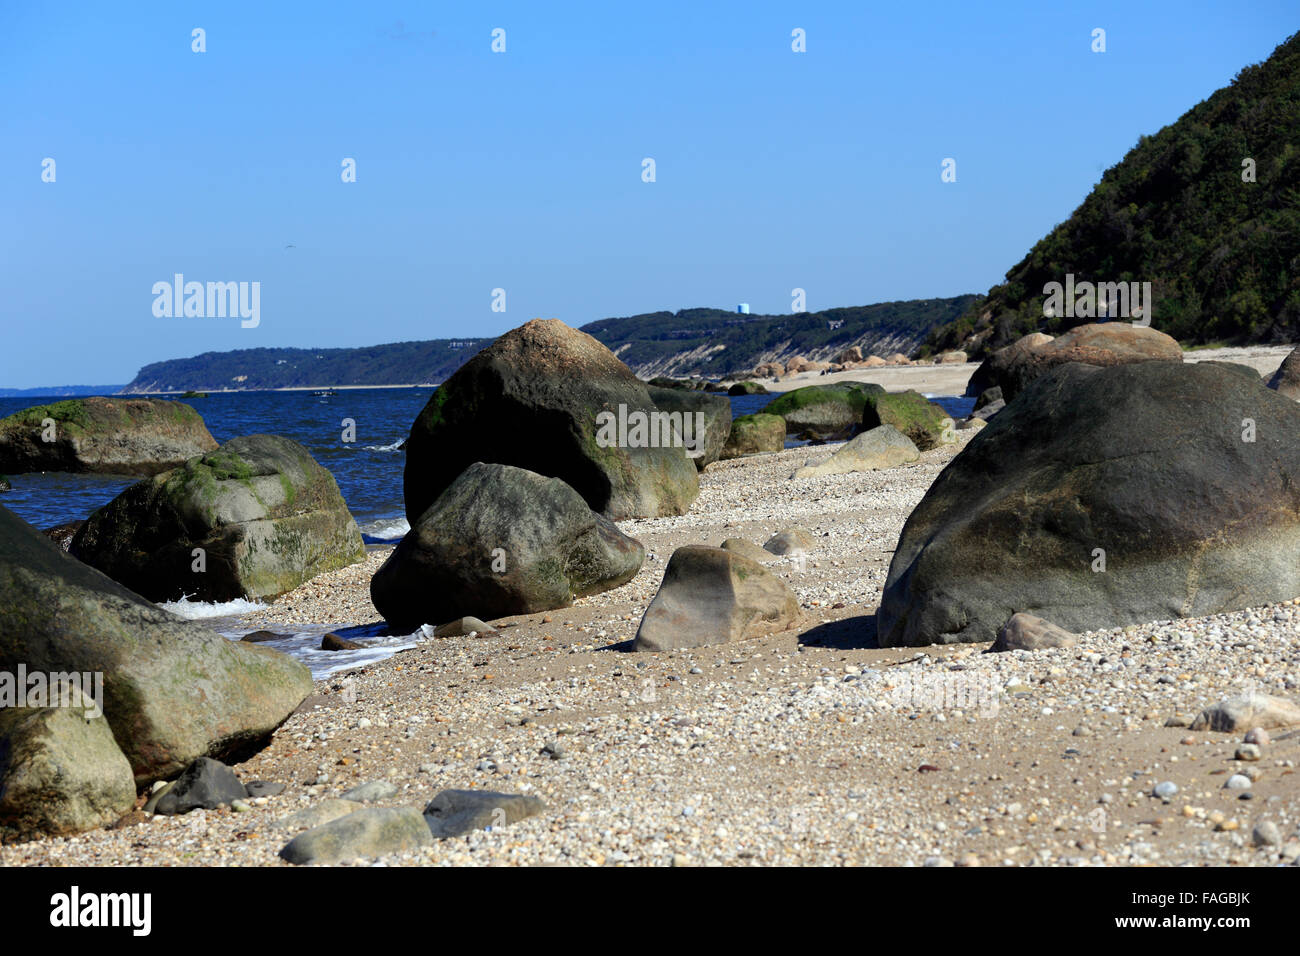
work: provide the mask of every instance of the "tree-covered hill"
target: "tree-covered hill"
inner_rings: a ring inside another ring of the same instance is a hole
[[[1043,286],[1073,273],[1077,281],[1151,281],[1155,305],[1151,325],[1185,343],[1291,342],[1300,339],[1300,36],[1298,32],[1277,48],[1266,62],[1244,68],[1233,81],[1153,136],[1143,136],[1122,161],[1108,171],[1071,217],[1041,239],[998,285],[956,321],[928,338],[924,351],[960,348],[979,355],[1036,329],[1053,335],[1090,319],[1044,316]],[[1253,161],[1254,181],[1243,181],[1249,160]]]
[[[592,322],[580,328],[606,345],[640,376],[692,374],[720,378],[753,369],[757,364],[801,355],[812,360],[826,360],[850,346],[860,345],[864,353],[912,352],[931,330],[956,318],[969,308],[976,296],[967,295],[951,298],[903,301],[780,315],[741,314],[715,309],[689,309],[673,313],[665,311]]]
[[[743,315],[715,309],[694,309],[601,320],[581,327],[608,346],[640,376],[701,374],[718,378],[749,370],[764,361],[801,355],[811,359],[827,358],[853,344],[878,354],[915,349],[929,331],[961,314],[976,297],[969,295],[948,299],[921,300],[775,316]],[[190,358],[163,361],[144,366],[123,393],[433,384],[443,382],[493,338],[394,343],[362,348],[303,349],[268,348],[206,353]]]
[[[442,382],[492,339],[480,339],[415,341],[358,348],[306,349],[288,348],[265,348],[206,353],[190,358],[163,361],[144,366],[123,393],[231,389],[242,390],[305,387],[430,384]]]

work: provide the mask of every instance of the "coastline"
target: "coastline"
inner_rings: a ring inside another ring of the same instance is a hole
[[[962,431],[957,446],[934,449],[898,469],[791,481],[794,468],[827,456],[835,446],[808,447],[717,463],[701,474],[701,495],[689,515],[619,522],[647,547],[646,565],[631,583],[557,610],[496,620],[497,636],[437,638],[323,680],[262,752],[235,767],[241,778],[282,781],[288,790],[243,812],[199,811],[180,817],[133,815],[122,827],[0,848],[0,864],[287,865],[275,855],[288,837],[276,821],[369,780],[390,780],[398,792],[376,806],[418,806],[444,788],[533,793],[546,801],[545,812],[516,824],[384,858],[388,865],[849,864],[940,865],[1274,864],[1282,850],[1255,850],[1240,838],[1256,818],[1300,820],[1300,734],[1275,739],[1247,804],[1220,785],[1240,735],[1197,733],[1170,725],[1252,682],[1265,692],[1294,693],[1300,674],[1294,647],[1300,601],[1260,610],[1089,632],[1074,649],[990,655],[979,645],[876,649],[872,623],[895,542],[910,511],[972,432]],[[796,591],[804,615],[800,628],[739,643],[645,656],[625,652],[674,548],[737,536],[757,542],[792,525],[811,531],[817,545],[804,564],[787,556],[769,565]],[[378,619],[368,598],[368,564],[316,577],[243,621],[248,630],[300,622],[365,624]],[[955,710],[926,690],[937,682],[963,682],[995,692],[993,712]],[[1168,804],[1149,795],[1155,782],[1175,781],[1180,794]]]

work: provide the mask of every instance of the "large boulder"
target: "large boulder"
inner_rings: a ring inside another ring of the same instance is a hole
[[[1234,371],[1206,364],[1153,362],[1104,368],[1072,364],[1049,371],[993,419],[941,473],[905,525],[888,574],[877,624],[882,647],[992,640],[1012,612],[1030,612],[1072,632],[1222,612],[1292,599],[1300,592],[1300,520],[1295,495],[1300,483],[1300,406]]]
[[[231,440],[213,452],[189,460],[181,467],[139,482],[93,513],[71,541],[70,553],[154,602],[185,597],[221,603],[237,598],[272,599],[319,574],[364,560],[364,542],[332,476],[299,443],[277,435],[252,435]]]
[[[792,627],[799,619],[799,600],[782,580],[763,566],[728,549],[691,545],[678,548],[669,560],[660,589],[645,612],[635,639],[636,651],[662,651],[726,643]]]
[[[992,353],[977,367],[968,380],[964,395],[968,397],[979,396],[990,388],[999,387],[1007,369],[1031,352],[1053,341],[1053,336],[1036,332],[1021,337],[1014,342]]]
[[[468,615],[490,619],[568,606],[575,598],[614,588],[632,579],[643,564],[644,550],[639,542],[621,533],[612,521],[592,511],[578,493],[562,481],[508,465],[472,463],[420,517],[371,580],[371,597],[376,607],[394,629],[412,629],[426,623],[435,625]]]
[[[860,346],[851,346],[838,353],[832,360],[836,364],[854,363],[863,361],[863,354]]]
[[[594,509],[614,520],[684,514],[699,493],[697,471],[671,428],[666,428],[643,383],[597,339],[553,319],[532,321],[509,332],[469,360],[436,391],[414,423],[407,443],[404,486],[407,519],[412,525],[472,462],[510,464],[565,481]]]
[[[741,396],[757,394],[768,394],[768,390],[760,383],[752,381],[742,381],[732,384],[727,390],[728,396]]]
[[[914,443],[917,449],[924,451],[955,440],[953,420],[943,408],[929,401],[914,390],[893,393],[885,392],[867,395],[860,426],[865,430],[873,430],[883,425],[891,425]]]
[[[1267,387],[1290,399],[1300,401],[1300,347],[1289,353],[1267,383]]]
[[[87,711],[94,709],[93,701],[74,692],[76,699],[45,707],[0,706],[0,843],[34,838],[43,835],[66,835],[110,824],[132,810],[137,795],[131,766],[116,743],[112,731],[102,715],[87,718]]]
[[[782,416],[786,424],[787,434],[809,432],[821,438],[830,440],[850,437],[861,421],[869,395],[885,393],[881,386],[869,383],[847,382],[838,384],[807,386],[789,391],[775,399],[762,409],[763,414]]]
[[[23,664],[28,672],[102,674],[104,715],[139,784],[174,775],[202,755],[219,759],[239,755],[264,741],[314,689],[308,667],[270,648],[230,641],[194,622],[185,621],[161,609],[65,553],[40,532],[0,506],[0,672]]]
[[[783,450],[786,433],[786,423],[780,416],[761,413],[736,417],[732,422],[729,435],[720,455],[722,461],[760,453],[777,452]]]
[[[997,353],[988,360],[993,381],[988,384],[1001,387],[1004,400],[1010,401],[1045,372],[1061,364],[1080,363],[1101,367],[1157,361],[1181,363],[1184,357],[1176,339],[1154,329],[1123,322],[1105,322],[1078,326],[1045,343],[1028,336],[1007,347],[1008,354]],[[974,376],[968,386],[968,393],[975,381]]]
[[[149,398],[118,398],[90,397],[70,399],[30,408],[0,420],[0,471],[15,474],[37,471],[54,471],[140,475],[152,475],[175,467],[187,459],[218,447],[198,413],[186,403]]]
[[[797,470],[793,477],[797,479],[891,468],[917,459],[920,454],[915,444],[892,425],[881,425],[855,437],[836,450],[828,460],[815,465],[808,465]]]
[[[699,471],[718,460],[729,435],[732,422],[731,403],[725,396],[703,392],[650,387],[648,391],[651,399],[660,411],[679,416],[682,424],[680,433],[689,456]]]

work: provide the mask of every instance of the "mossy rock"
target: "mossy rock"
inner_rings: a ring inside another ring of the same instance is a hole
[[[760,383],[752,381],[741,381],[733,384],[727,390],[727,394],[731,396],[758,395],[769,394],[768,389]]]
[[[177,618],[60,550],[51,540],[8,510],[0,506],[0,671],[12,672],[21,663],[29,672],[102,674],[104,716],[139,785],[174,776],[199,757],[240,758],[262,742],[297,708],[314,687],[306,666],[269,648],[233,642],[197,623]]]
[[[917,392],[910,390],[896,393],[882,393],[869,396],[861,421],[863,430],[868,431],[883,425],[891,425],[912,441],[918,450],[925,451],[943,443],[955,440],[955,427],[952,419],[943,408],[929,401]]]
[[[195,457],[180,467],[135,484],[93,514],[71,542],[71,553],[153,601],[169,601],[184,596],[205,601],[228,601],[236,598],[271,599],[315,576],[364,560],[363,539],[332,477],[301,444],[280,436],[256,435],[234,439],[209,454]],[[194,550],[202,550],[201,564]]]
[[[85,397],[31,407],[0,420],[0,468],[14,474],[41,471],[56,471],[135,475],[154,475],[177,466],[190,458],[218,447],[198,413],[185,403],[149,398]]]
[[[871,383],[847,382],[827,385],[807,386],[790,391],[773,400],[762,411],[767,414],[780,416],[785,420],[787,433],[811,432],[824,439],[832,440],[851,436],[861,421],[869,396],[885,393],[881,386]]]
[[[780,416],[760,413],[735,418],[732,422],[730,433],[719,458],[726,460],[761,453],[777,452],[783,450],[786,433],[786,423]]]

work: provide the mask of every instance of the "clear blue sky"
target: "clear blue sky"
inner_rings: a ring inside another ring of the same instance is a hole
[[[0,3],[0,387],[128,382],[143,363],[207,351],[266,346],[346,346],[425,338],[494,335],[539,315],[576,325],[607,316],[749,302],[754,312],[788,312],[792,287],[805,288],[809,310],[987,290],[1051,227],[1068,216],[1110,164],[1270,51],[1298,26],[1294,0],[1235,2],[834,3],[462,4],[406,3]],[[261,325],[251,330],[228,318],[155,318],[151,286],[179,271],[191,280],[261,282]],[[356,158],[357,183],[339,181],[343,157]],[[957,183],[940,182],[943,158],[957,160]],[[493,288],[506,288],[506,313],[490,311]],[[807,53],[791,52],[791,30],[806,30]],[[657,182],[641,182],[642,158],[655,158]],[[205,29],[207,53],[191,52],[192,28]],[[506,53],[491,52],[491,30],[506,29]],[[1107,52],[1090,51],[1094,27],[1106,29]],[[43,158],[56,160],[56,183],[41,182]]]

